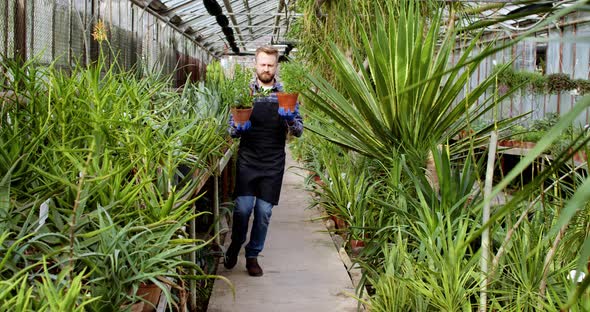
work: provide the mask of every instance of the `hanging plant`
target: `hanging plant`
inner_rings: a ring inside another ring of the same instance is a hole
[[[227,17],[225,15],[221,14],[222,15],[217,15],[216,18],[217,23],[222,27],[227,27],[229,25],[229,21]]]
[[[516,88],[522,88],[530,91],[534,93],[544,93],[547,82],[547,77],[538,72],[522,71],[516,71],[510,66],[506,66],[506,64],[498,64],[494,69],[494,73],[499,71],[498,78],[498,86],[500,94],[505,94],[509,89]]]
[[[233,31],[231,27],[222,27],[222,32],[223,32],[225,36],[233,36]]]
[[[561,73],[557,73],[555,74],[551,74],[547,75],[547,90],[551,93],[558,93],[571,90],[576,88],[576,84],[567,74]]]
[[[574,82],[579,95],[584,95],[590,93],[590,80],[582,79],[575,79]]]
[[[208,13],[213,16],[217,16],[222,14],[222,9],[220,5],[218,4],[216,0],[203,0],[203,3]]]

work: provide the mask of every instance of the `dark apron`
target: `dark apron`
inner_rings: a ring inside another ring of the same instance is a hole
[[[285,146],[287,126],[278,114],[278,103],[276,97],[268,97],[261,101],[255,101],[251,118],[251,128],[241,135],[240,143],[238,151],[235,196],[255,196],[274,205],[278,204],[281,189],[285,163]]]

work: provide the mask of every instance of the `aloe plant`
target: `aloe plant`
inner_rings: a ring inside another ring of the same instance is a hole
[[[5,259],[0,274],[4,278],[15,276],[13,282],[20,282],[26,268],[38,268],[43,254],[47,257],[47,267],[53,273],[58,273],[71,283],[89,266],[93,269],[84,275],[82,288],[103,296],[101,303],[93,302],[85,307],[94,310],[119,310],[122,306],[136,299],[128,293],[135,286],[150,279],[164,289],[171,306],[177,300],[156,276],[166,276],[172,278],[168,283],[175,285],[186,279],[207,279],[212,277],[198,270],[195,264],[184,260],[183,255],[205,247],[208,242],[174,238],[183,233],[180,229],[189,219],[202,215],[187,216],[197,198],[193,196],[200,179],[216,166],[215,159],[228,147],[226,130],[227,107],[205,108],[208,100],[220,97],[203,86],[187,86],[183,94],[167,91],[168,80],[155,77],[136,78],[132,72],[124,72],[100,62],[87,68],[76,67],[69,73],[38,65],[33,61],[24,64],[8,61],[2,63],[3,89],[13,90],[16,97],[2,100],[0,138],[0,195],[0,233],[14,232],[10,243],[0,244],[0,250],[14,254]],[[24,301],[30,288],[35,296],[45,287],[47,296],[60,299],[62,288],[51,288],[49,284],[32,285],[27,279],[27,288],[17,295]],[[117,267],[111,260],[126,266],[124,273]],[[70,297],[84,296],[73,291],[63,295]],[[187,274],[188,268],[196,270],[196,275]],[[134,277],[124,275],[133,272]]]

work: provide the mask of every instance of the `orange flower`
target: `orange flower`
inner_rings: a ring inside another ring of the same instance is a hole
[[[99,20],[94,27],[92,35],[94,39],[95,40],[99,42],[105,41],[107,38],[107,30],[105,25],[103,21]]]

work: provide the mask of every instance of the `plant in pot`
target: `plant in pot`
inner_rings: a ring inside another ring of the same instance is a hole
[[[286,110],[295,111],[298,95],[302,91],[307,89],[308,85],[305,80],[306,70],[302,64],[294,61],[288,61],[290,62],[285,62],[280,65],[280,69],[279,76],[283,85],[283,92],[278,92],[277,94],[279,106]]]
[[[230,111],[236,124],[243,124],[248,121],[252,112],[254,96],[250,87],[250,83],[253,77],[253,73],[249,69],[245,68],[238,64],[234,68],[233,78],[227,78],[222,85],[223,92],[222,93],[223,102],[230,107]]]

